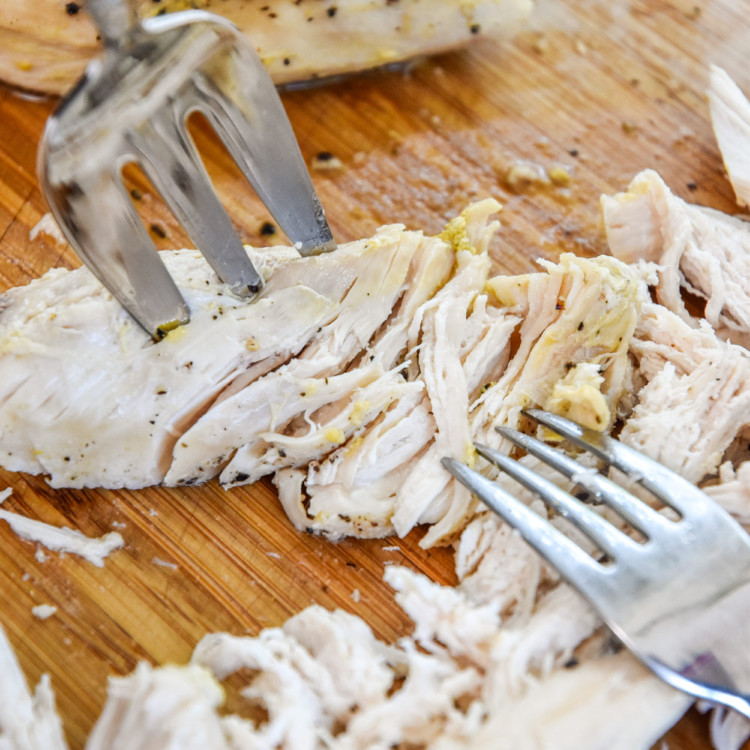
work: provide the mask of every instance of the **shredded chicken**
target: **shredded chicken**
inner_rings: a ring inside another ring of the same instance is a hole
[[[48,675],[43,675],[33,695],[30,692],[15,655],[4,631],[0,626],[0,750],[67,750],[61,723],[54,704],[54,696]]]
[[[117,532],[109,532],[100,538],[90,538],[78,531],[65,527],[58,527],[8,511],[0,508],[0,520],[4,520],[19,537],[26,540],[36,542],[51,550],[78,555],[98,567],[103,567],[105,558],[115,550],[120,548],[125,544],[122,536]],[[10,490],[0,493],[0,504],[10,495]]]
[[[585,605],[566,587],[547,595],[523,629],[516,624],[503,627],[495,601],[474,601],[462,584],[456,589],[441,587],[404,568],[390,568],[386,579],[398,590],[397,598],[416,621],[415,633],[392,647],[377,640],[362,620],[340,611],[330,612],[314,605],[292,618],[281,628],[267,629],[256,637],[210,634],[197,645],[190,667],[153,669],[142,663],[132,676],[111,680],[109,701],[87,745],[87,750],[135,750],[142,747],[135,738],[146,736],[159,747],[211,747],[238,750],[386,750],[395,746],[418,745],[437,750],[473,748],[504,749],[573,748],[647,748],[687,707],[689,699],[655,680],[626,653],[612,654],[599,648],[600,658],[579,663],[569,660],[572,650],[597,622]],[[243,673],[240,695],[247,701],[245,715],[217,715],[221,697],[218,682]],[[638,716],[638,723],[625,733],[613,718],[615,710]],[[544,656],[550,649],[559,653],[565,667]],[[571,607],[581,619],[566,617]]]
[[[151,668],[147,663],[140,663],[131,676],[110,679],[107,703],[85,746],[87,750],[144,750],[149,747],[165,750],[229,750],[235,747],[228,742],[222,727],[222,721],[215,711],[224,699],[223,690],[206,670],[197,666]]]
[[[744,461],[735,469],[731,462],[727,461],[719,466],[718,473],[718,482],[704,487],[704,491],[714,500],[746,527],[750,527],[750,461]]]
[[[692,325],[697,325],[701,319],[707,320],[722,337],[745,346],[750,345],[750,223],[714,210],[689,204],[673,195],[660,177],[648,169],[636,176],[625,193],[602,197],[601,202],[609,249],[614,256],[628,263],[645,260],[659,265],[656,295],[658,302]],[[690,312],[683,298],[683,291],[705,300],[705,309]]]
[[[700,328],[692,328],[664,307],[650,303],[644,307],[631,349],[638,362],[637,376],[646,382],[638,393],[638,402],[620,434],[620,438],[696,483],[715,472],[729,447],[750,421],[750,354],[746,349],[721,341],[705,322]]]

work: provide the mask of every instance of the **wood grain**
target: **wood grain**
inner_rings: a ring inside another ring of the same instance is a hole
[[[746,91],[750,91],[746,54],[750,44],[750,2],[732,0],[541,0],[531,27],[512,43],[481,42],[464,52],[422,62],[401,73],[373,73],[312,89],[284,92],[284,100],[307,161],[326,150],[341,159],[342,169],[311,172],[335,234],[340,242],[369,234],[380,224],[396,221],[433,232],[471,200],[492,195],[504,203],[503,229],[492,250],[496,271],[528,271],[537,257],[555,258],[564,250],[593,255],[605,250],[598,213],[598,195],[622,189],[641,168],[655,167],[679,196],[726,211],[737,211],[712,135],[704,92],[709,62],[722,64]],[[127,545],[99,569],[72,556],[36,560],[34,546],[17,539],[4,523],[0,529],[0,616],[30,681],[49,671],[72,749],[80,748],[104,701],[107,675],[128,673],[141,658],[157,663],[184,662],[204,632],[222,630],[253,633],[279,624],[313,602],[363,615],[380,638],[392,639],[409,631],[409,621],[395,605],[381,580],[385,563],[407,564],[444,583],[454,581],[449,550],[421,551],[418,531],[403,540],[346,541],[338,544],[294,533],[266,482],[226,492],[215,484],[180,490],[153,488],[137,492],[51,490],[42,479],[0,471],[0,486],[14,489],[6,508],[98,536],[120,523]],[[0,90],[0,290],[25,283],[52,267],[78,264],[70,248],[41,233],[33,242],[28,234],[46,211],[35,177],[36,146],[53,102],[25,100],[9,90]],[[261,232],[269,217],[214,139],[196,122],[196,136],[210,172],[244,240],[256,245],[281,240]],[[141,176],[131,169],[127,178],[142,196],[137,204],[159,247],[183,246],[188,241]],[[568,169],[574,178],[568,188],[511,189],[507,171],[520,160]],[[710,747],[705,718],[691,712],[666,738],[671,750],[705,750]],[[31,615],[32,605],[56,603],[58,614],[41,623]]]

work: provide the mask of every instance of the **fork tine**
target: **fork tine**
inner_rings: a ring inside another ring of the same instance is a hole
[[[158,254],[117,175],[108,171],[92,172],[78,176],[75,182],[63,183],[55,188],[45,187],[45,196],[72,246],[86,264],[122,305],[151,336],[157,339],[169,330],[189,320],[189,309]],[[101,211],[101,206],[106,206],[108,213],[107,221],[96,223],[94,233],[87,218]],[[128,238],[129,245],[123,248],[123,238]]]
[[[244,296],[255,294],[262,288],[263,280],[251,262],[226,212],[219,201],[198,153],[180,115],[168,107],[152,116],[140,129],[132,144],[141,156],[142,167],[172,212],[222,281],[228,284],[234,293]]]
[[[587,490],[616,511],[630,524],[650,539],[656,539],[669,528],[670,522],[646,504],[606,477],[594,471],[590,471],[560,451],[531,436],[514,429],[503,426],[497,426],[496,431],[522,449],[535,456]]]
[[[526,409],[524,413],[544,426],[569,440],[581,448],[587,450],[625,473],[683,516],[688,513],[707,512],[714,504],[695,486],[676,473],[625,444],[608,436],[586,428],[568,419],[537,409]]]
[[[547,479],[537,474],[518,462],[484,445],[474,444],[478,453],[531,491],[539,495],[545,503],[570,521],[595,543],[599,549],[610,557],[616,559],[619,551],[626,547],[633,545],[633,541],[617,530],[594,511]]]
[[[213,105],[199,108],[207,118],[250,183],[282,229],[303,256],[334,250],[336,245],[316,194],[295,136],[277,92],[254,50],[248,50],[245,45],[236,45],[224,71],[210,82],[205,78],[197,78],[195,84],[200,93],[196,100],[211,101]],[[218,87],[218,81],[225,81],[224,90]]]
[[[523,539],[529,544],[575,586],[583,586],[582,578],[586,577],[588,583],[604,573],[604,568],[572,541],[524,504],[503,490],[495,483],[455,459],[444,457],[441,462],[445,469],[470,490],[493,511],[520,533]]]

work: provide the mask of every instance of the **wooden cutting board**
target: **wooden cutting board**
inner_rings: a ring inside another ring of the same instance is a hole
[[[595,255],[605,249],[598,214],[598,195],[623,189],[641,168],[655,167],[679,196],[729,212],[737,211],[712,135],[704,92],[709,62],[721,64],[749,92],[750,1],[739,0],[540,0],[531,28],[511,42],[478,41],[471,49],[416,64],[407,72],[369,74],[321,87],[284,93],[284,100],[336,237],[340,242],[370,234],[379,224],[397,221],[433,233],[472,200],[493,195],[504,203],[502,232],[492,251],[497,271],[518,272],[532,269],[535,257],[556,258],[562,250]],[[381,579],[385,563],[406,564],[445,584],[455,581],[448,549],[421,551],[417,532],[402,540],[329,542],[296,533],[280,509],[270,483],[225,492],[215,484],[180,490],[153,488],[135,492],[52,490],[39,478],[0,472],[0,485],[14,488],[7,509],[97,536],[119,526],[127,544],[99,569],[73,556],[36,560],[34,545],[18,540],[5,523],[0,525],[0,618],[31,682],[49,671],[72,749],[80,749],[104,702],[107,676],[128,674],[139,660],[185,663],[195,643],[209,630],[256,634],[314,603],[363,616],[380,638],[394,639],[410,628]],[[26,99],[0,89],[0,290],[27,282],[54,266],[78,264],[70,248],[41,233],[32,241],[28,235],[46,211],[35,177],[35,149],[53,102]],[[211,174],[245,241],[261,245],[276,240],[262,229],[270,218],[221,150],[198,125],[198,140]],[[180,247],[188,242],[148,186],[135,175],[142,213],[159,247]],[[573,176],[567,187],[512,187],[507,175],[515,164],[527,161],[547,169],[559,164]],[[705,719],[691,712],[667,737],[671,750],[703,750],[710,747]],[[49,603],[59,607],[54,617],[42,622],[31,616],[32,606]],[[342,165],[329,171],[316,168],[321,151],[334,155]]]

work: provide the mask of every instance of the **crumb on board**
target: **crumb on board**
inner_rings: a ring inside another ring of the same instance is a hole
[[[32,607],[31,612],[34,617],[40,620],[45,620],[53,616],[57,611],[57,607],[49,604],[40,604]]]
[[[318,171],[335,171],[343,168],[343,163],[340,159],[330,152],[326,151],[321,151],[312,159],[311,168]]]

